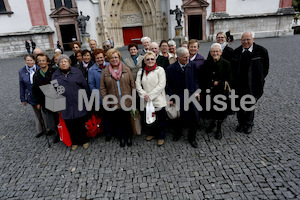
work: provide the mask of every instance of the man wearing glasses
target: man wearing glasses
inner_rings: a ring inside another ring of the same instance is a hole
[[[241,41],[241,46],[234,50],[235,59],[234,57],[235,64],[233,69],[234,83],[234,88],[238,97],[238,101],[239,103],[244,95],[252,95],[256,101],[250,104],[248,104],[247,108],[253,107],[252,111],[247,111],[241,108],[237,113],[238,125],[236,128],[236,132],[243,132],[247,134],[251,133],[252,131],[254,116],[254,110],[255,102],[262,96],[265,79],[268,73],[269,67],[269,60],[268,51],[263,47],[254,43],[254,32],[246,32],[242,34]]]

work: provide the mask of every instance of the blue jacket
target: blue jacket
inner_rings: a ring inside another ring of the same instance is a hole
[[[32,84],[30,82],[30,74],[27,70],[25,65],[24,67],[19,70],[19,78],[20,94],[20,98],[21,102],[26,102],[32,105],[34,105],[34,103],[32,97]],[[36,65],[36,68],[37,70],[41,68],[40,67]]]
[[[184,89],[188,89],[189,93],[189,98],[199,87],[198,81],[197,79],[196,64],[192,62],[192,63],[187,64],[186,67],[185,74],[182,70],[179,64],[179,61],[177,61],[171,65],[167,68],[167,92],[168,96],[175,95],[179,96],[180,100],[180,110],[181,116],[185,119],[187,119],[186,114],[187,116],[187,112],[184,112]],[[193,107],[197,118],[199,117],[198,112],[196,108],[193,103]],[[184,81],[185,79],[185,83],[184,85]]]
[[[52,80],[57,80],[57,81],[59,85],[65,87],[65,92],[61,95],[66,97],[66,109],[61,111],[62,117],[64,120],[73,119],[79,118],[87,115],[86,105],[83,102],[83,110],[81,111],[78,110],[78,90],[81,89],[85,89],[87,94],[88,100],[90,96],[90,92],[88,86],[84,77],[81,71],[82,70],[76,69],[78,68],[71,67],[68,75],[66,77],[59,69],[54,72],[52,76]]]
[[[99,94],[100,92],[100,83],[101,75],[103,70],[98,67],[96,63],[89,69],[88,74],[88,84],[91,91],[95,89],[99,90]],[[100,101],[99,100],[101,106],[102,105],[102,101],[101,94],[99,95]],[[107,67],[109,63],[105,62],[105,66]]]
[[[204,64],[204,60],[205,60],[203,56],[198,53],[197,54],[194,60],[190,62],[197,64],[196,65],[196,70],[200,70],[201,66]]]

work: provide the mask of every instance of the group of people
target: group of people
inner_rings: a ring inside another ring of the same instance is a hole
[[[77,41],[70,44],[74,52],[70,57],[62,54],[53,59],[53,66],[47,55],[40,53],[34,56],[29,54],[25,58],[26,66],[19,71],[20,81],[20,96],[22,104],[31,104],[35,114],[38,137],[44,134],[39,121],[44,117],[44,121],[47,127],[47,133],[56,133],[55,143],[58,141],[57,124],[57,114],[45,109],[44,97],[38,86],[51,83],[55,79],[59,85],[65,87],[66,109],[59,112],[65,121],[71,137],[73,151],[80,145],[88,149],[89,144],[85,128],[85,123],[89,114],[84,106],[82,110],[78,110],[78,91],[83,88],[91,99],[96,90],[99,95],[99,109],[92,109],[103,121],[105,136],[105,140],[110,141],[114,136],[119,139],[121,147],[132,146],[132,131],[130,119],[130,108],[138,109],[141,113],[141,117],[145,115],[145,105],[151,103],[155,108],[155,122],[149,126],[149,134],[146,138],[147,142],[156,138],[159,146],[165,143],[167,123],[171,125],[174,130],[173,141],[178,141],[182,136],[183,128],[188,127],[188,140],[192,147],[198,148],[196,136],[199,117],[211,120],[205,132],[211,133],[216,126],[215,139],[221,139],[223,135],[221,126],[229,111],[219,111],[215,99],[219,95],[228,95],[227,88],[235,89],[237,96],[237,107],[241,107],[240,103],[244,95],[252,95],[256,100],[247,104],[248,108],[254,105],[258,99],[262,96],[265,79],[268,73],[269,65],[268,53],[266,49],[254,43],[254,35],[251,31],[243,33],[241,40],[241,46],[234,50],[229,47],[224,32],[219,32],[216,37],[217,42],[212,44],[207,59],[198,53],[200,43],[193,39],[184,43],[176,50],[176,43],[172,40],[162,40],[159,44],[151,41],[149,37],[142,37],[143,48],[139,49],[137,44],[132,43],[127,47],[131,57],[123,58],[118,50],[113,48],[108,40],[102,43],[103,49],[98,49],[96,40],[90,40],[90,50],[81,50],[81,45]],[[254,117],[254,110],[240,109],[237,111],[238,125],[235,131],[249,134],[252,130]],[[170,107],[179,108],[178,115],[167,122],[167,113]],[[138,91],[136,98],[127,98],[135,96],[134,91]],[[199,111],[198,103],[204,109]]]
[[[30,42],[26,40],[25,41],[25,47],[26,49],[28,54],[30,54],[32,52],[33,54],[33,52],[36,47],[36,43],[34,41],[30,40]],[[31,42],[31,46],[30,44]]]

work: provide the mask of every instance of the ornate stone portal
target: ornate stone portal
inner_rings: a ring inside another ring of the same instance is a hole
[[[168,36],[167,31],[167,21],[164,16],[161,16],[161,11],[160,0],[105,0],[103,1],[99,1],[100,16],[97,20],[96,27],[98,35],[98,41],[101,42],[111,37],[114,37],[115,46],[119,47],[124,45],[123,30],[124,27],[142,27],[143,36],[148,36],[154,41],[159,41],[163,39],[169,39],[164,37]]]

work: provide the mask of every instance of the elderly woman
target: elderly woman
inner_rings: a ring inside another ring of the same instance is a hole
[[[222,56],[223,58],[231,63],[232,63],[232,60],[234,56],[234,53],[232,48],[228,46],[228,43],[226,41],[226,35],[222,32],[218,32],[216,38],[216,42],[220,44],[222,48]],[[211,53],[210,51],[207,58],[212,58]]]
[[[167,41],[166,40],[162,40],[159,46],[160,48],[160,53],[159,55],[163,56],[167,58],[168,58],[169,62],[169,64],[174,64],[172,63],[176,62],[176,59],[174,55],[168,52],[169,50],[169,46]]]
[[[146,55],[144,54],[150,50],[150,46],[151,40],[149,37],[145,36],[146,37],[142,37],[141,40],[142,44],[144,48],[139,50],[138,53],[140,55]]]
[[[199,70],[203,64],[204,62],[204,57],[198,53],[199,47],[200,45],[198,41],[194,39],[191,39],[188,43],[188,48],[190,56],[190,62],[194,62],[196,65],[196,70]]]
[[[204,91],[210,90],[211,100],[212,100],[211,105],[211,110],[206,112],[207,117],[211,119],[210,125],[206,130],[207,134],[208,133],[212,132],[215,127],[217,122],[217,129],[215,133],[215,139],[222,139],[222,133],[221,126],[224,119],[226,118],[227,114],[226,110],[222,111],[219,111],[213,107],[215,105],[219,107],[221,106],[216,104],[213,100],[216,95],[225,95],[224,87],[226,82],[228,82],[230,86],[232,82],[232,72],[230,63],[221,57],[222,53],[222,46],[218,43],[213,43],[211,47],[210,53],[212,58],[208,58],[201,69],[199,75],[199,81],[200,79],[199,85],[201,90]],[[204,102],[206,94],[201,93],[202,97],[201,102],[203,108],[207,108],[206,107],[207,102]],[[226,105],[229,106],[231,105]]]
[[[85,125],[87,115],[87,111],[84,105],[81,111],[78,108],[78,91],[83,88],[86,92],[88,97],[90,96],[90,92],[88,86],[84,77],[82,73],[79,69],[71,67],[71,61],[67,55],[63,54],[59,56],[58,61],[59,69],[54,72],[52,76],[52,80],[57,80],[59,85],[64,87],[66,91],[62,94],[66,99],[66,109],[61,111],[62,118],[64,119],[70,135],[72,143],[72,150],[77,150],[78,146],[83,144],[83,148],[87,149],[89,146],[88,138],[86,134],[86,130]]]
[[[148,141],[158,137],[158,145],[160,146],[164,144],[166,129],[166,125],[165,121],[166,117],[165,113],[166,101],[165,89],[166,83],[166,74],[164,69],[156,64],[156,57],[155,53],[151,52],[146,52],[144,59],[145,64],[145,68],[140,69],[137,75],[136,84],[137,91],[139,96],[145,100],[145,103],[151,100],[153,104],[157,111],[155,112],[156,116],[156,121],[154,125],[150,127],[150,135],[145,139]]]
[[[41,117],[41,110],[39,110],[33,105],[35,105],[32,97],[32,93],[33,77],[35,73],[40,67],[36,65],[35,64],[35,57],[31,54],[24,56],[25,62],[25,66],[19,70],[19,76],[20,94],[20,98],[22,105],[27,106],[25,105],[30,104],[32,106],[35,116],[35,122],[37,133],[36,137],[40,137],[44,134],[42,126]]]
[[[57,69],[58,69],[58,64],[57,63],[58,57],[62,54],[58,52],[56,53],[54,53],[54,54],[51,61],[52,68]]]
[[[169,53],[173,54],[175,57],[176,59],[176,42],[173,40],[169,40],[168,43],[169,49]]]
[[[71,61],[71,66],[75,66],[77,62],[75,52],[80,50],[81,46],[81,44],[79,42],[75,41],[71,43],[70,46],[72,49],[74,53],[74,55],[73,53],[70,57]]]
[[[40,109],[42,113],[46,116],[44,119],[45,125],[47,129],[47,133],[46,134],[50,135],[54,133],[56,133],[55,142],[58,142],[58,137],[57,124],[57,113],[55,113],[45,108],[45,96],[43,92],[41,91],[40,86],[50,84],[52,74],[56,71],[56,70],[49,66],[50,62],[50,60],[46,54],[38,54],[37,57],[37,62],[40,67],[36,72],[33,77],[33,81],[32,92],[34,104],[39,111]]]
[[[90,68],[94,65],[94,63],[92,59],[92,55],[90,51],[86,49],[82,51],[82,62],[80,62],[78,66],[76,65],[77,68],[81,70],[86,80],[88,80],[88,72]]]
[[[161,55],[159,55],[159,46],[156,42],[152,42],[150,45],[150,51],[154,52],[156,56],[156,61],[157,65],[161,66],[162,67],[166,70],[169,65],[170,65],[169,60],[169,59]]]
[[[117,129],[117,133],[119,137],[120,141],[120,147],[125,147],[125,140],[128,146],[132,146],[132,142],[130,130],[131,129],[130,116],[130,111],[125,111],[123,106],[121,108],[121,100],[123,101],[123,105],[127,108],[131,107],[132,103],[131,99],[124,96],[132,95],[132,90],[135,89],[135,85],[133,77],[130,69],[126,65],[121,62],[121,55],[119,51],[115,49],[109,49],[106,54],[109,64],[103,71],[101,76],[100,87],[101,94],[103,101],[103,106],[111,108],[113,111],[108,112],[110,119],[110,132],[113,126]],[[107,132],[107,136],[111,136],[111,134]]]
[[[124,59],[124,61],[125,65],[129,67],[132,73],[134,80],[136,80],[137,73],[138,71],[142,66],[143,56],[139,55],[138,52],[138,45],[135,43],[130,43],[128,46],[128,50],[130,54],[130,57]]]

